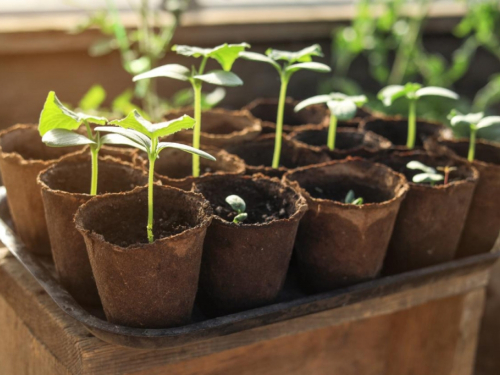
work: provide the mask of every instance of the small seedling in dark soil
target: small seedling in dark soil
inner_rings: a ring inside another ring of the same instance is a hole
[[[354,118],[357,108],[361,106],[367,102],[367,98],[363,95],[357,96],[350,96],[340,93],[331,93],[328,95],[320,95],[309,98],[299,103],[295,108],[295,113],[310,105],[326,103],[330,111],[330,119],[327,143],[328,148],[332,151],[335,147],[335,139],[337,124],[338,120],[345,121]]]
[[[407,163],[406,168],[413,170],[419,170],[423,172],[413,176],[412,181],[415,183],[428,183],[432,186],[437,182],[443,181],[444,179],[443,175],[439,174],[435,169],[417,161],[411,161]]]
[[[409,101],[408,128],[407,142],[406,145],[409,149],[413,149],[415,145],[416,133],[416,105],[419,98],[426,96],[435,96],[453,99],[457,99],[460,97],[457,94],[447,89],[432,86],[424,87],[417,83],[408,83],[405,85],[391,85],[384,88],[378,93],[378,98],[382,101],[385,106],[391,106],[393,102],[399,98],[404,97]]]
[[[199,150],[200,146],[201,120],[202,98],[202,84],[207,83],[220,86],[239,86],[243,84],[242,80],[235,74],[230,71],[235,60],[239,57],[239,53],[250,47],[246,42],[239,44],[225,44],[212,48],[204,48],[181,45],[175,45],[171,49],[181,55],[197,58],[203,58],[197,70],[193,65],[190,69],[178,64],[167,64],[138,75],[133,78],[134,81],[159,77],[165,77],[183,81],[187,81],[191,83],[194,94],[194,109],[195,123],[193,135],[193,147]],[[216,60],[224,70],[215,70],[205,73],[205,67],[209,58]],[[193,153],[192,175],[197,178],[200,174],[200,168],[199,155]]]
[[[445,166],[443,167],[437,167],[437,170],[442,171],[444,174],[444,179],[443,183],[444,185],[448,184],[449,180],[449,176],[451,172],[457,170],[457,167],[449,166]]]
[[[155,162],[162,150],[166,148],[174,148],[197,155],[212,160],[216,159],[207,153],[198,149],[182,144],[170,142],[159,142],[159,138],[166,136],[185,129],[192,129],[195,123],[194,119],[186,115],[170,121],[154,124],[143,118],[138,112],[134,110],[125,119],[111,121],[110,124],[118,126],[97,127],[95,131],[108,132],[111,140],[121,144],[125,144],[134,147],[147,153],[149,162],[148,201],[148,211],[147,236],[150,243],[154,242],[153,227],[153,197],[154,175],[154,168]]]
[[[239,224],[238,223],[242,222],[248,218],[248,214],[246,212],[245,214],[246,208],[246,204],[244,200],[240,197],[236,195],[231,195],[225,198],[225,200],[237,214],[233,219],[233,223]]]
[[[282,139],[284,110],[287,88],[290,79],[293,74],[301,69],[325,73],[331,71],[330,67],[324,64],[312,61],[312,56],[323,56],[320,46],[316,44],[296,52],[283,51],[272,49],[266,51],[265,55],[253,52],[244,51],[240,53],[240,57],[249,60],[261,62],[265,62],[273,66],[279,72],[281,83],[276,123],[275,145],[272,164],[272,168],[278,168],[280,159]],[[283,60],[282,64],[278,63]]]
[[[361,197],[356,198],[353,190],[349,190],[345,198],[344,203],[349,204],[357,205],[361,205],[364,203],[364,199]]]
[[[454,129],[456,134],[469,135],[469,144],[468,159],[471,163],[475,157],[475,150],[476,136],[478,131],[487,132],[500,132],[500,116],[491,116],[485,117],[483,112],[468,114],[464,115],[453,109],[448,117],[451,121],[451,125]]]

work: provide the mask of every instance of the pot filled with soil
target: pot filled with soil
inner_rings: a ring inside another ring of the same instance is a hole
[[[74,216],[79,206],[90,200],[93,196],[89,194],[91,183],[91,159],[89,154],[68,155],[38,175],[38,183],[41,189],[48,229],[55,266],[60,282],[81,305],[96,305],[100,303],[85,244],[82,236],[76,229],[74,223]],[[101,157],[99,161],[98,178],[98,194],[125,192],[147,184],[147,176],[142,169],[136,168],[129,164],[109,157]]]
[[[399,208],[408,190],[408,185],[404,176],[383,165],[359,159],[349,159],[301,168],[288,172],[283,179],[298,187],[307,200],[309,208],[299,225],[295,246],[299,269],[307,285],[316,291],[324,291],[357,283],[377,277],[381,269]]]
[[[146,230],[148,211],[148,189],[143,187],[137,188],[130,192],[103,195],[95,197],[79,208],[75,217],[76,227],[84,237],[92,269],[106,316],[109,322],[132,327],[163,328],[182,325],[189,322],[197,289],[204,237],[211,220],[212,211],[209,204],[201,195],[171,187],[154,185],[155,200],[154,219],[154,242],[149,242]]]
[[[316,151],[306,147],[296,144],[286,137],[283,137],[282,144],[280,162],[279,168],[271,168],[275,144],[275,136],[272,134],[266,134],[254,140],[237,145],[226,147],[226,151],[236,155],[243,159],[246,165],[246,173],[250,175],[260,173],[270,177],[282,177],[284,173],[291,169],[301,166],[311,165],[320,163],[331,160],[328,156],[322,152]]]
[[[385,117],[383,118],[368,118],[363,121],[361,125],[361,129],[367,131],[371,131],[391,141],[395,149],[403,151],[409,149],[406,147],[408,131],[408,120],[401,117]],[[451,130],[444,125],[436,122],[420,120],[416,120],[416,127],[415,148],[422,148],[426,138],[436,138],[440,137],[447,138],[451,138],[452,135]]]
[[[376,151],[389,149],[392,145],[390,141],[370,131],[366,132],[361,130],[346,128],[338,128],[336,132],[336,139],[335,148],[331,151],[327,146],[328,128],[322,128],[320,129],[311,127],[290,133],[290,139],[302,146],[309,147],[315,151],[325,153],[333,160],[338,160],[346,158],[348,156],[368,158]]]
[[[164,185],[176,187],[185,190],[191,190],[193,182],[199,179],[192,176],[192,155],[175,148],[168,148],[162,151],[161,156],[155,163],[155,177]],[[202,149],[215,157],[215,161],[204,158],[200,159],[200,170],[201,176],[224,174],[233,176],[245,174],[245,162],[237,156],[229,153],[223,150],[212,147],[202,147]],[[147,157],[142,153],[138,153],[134,160],[134,165],[142,165],[147,168]]]
[[[262,132],[261,120],[254,118],[247,110],[231,111],[223,109],[210,109],[202,112],[202,129],[200,135],[200,141],[202,145],[211,146],[221,148],[233,144],[237,144],[254,139]],[[166,120],[171,120],[180,117],[185,114],[194,117],[194,110],[191,108],[182,109],[169,111],[165,116]],[[191,144],[193,139],[193,131],[182,131],[174,134],[171,139]]]
[[[41,255],[51,255],[49,239],[40,189],[36,181],[39,172],[56,162],[64,155],[80,151],[81,147],[53,148],[48,147],[42,142],[36,125],[15,125],[0,133],[0,168],[8,196],[8,204],[15,225],[16,231],[22,241],[31,252]]]
[[[283,286],[292,252],[298,225],[307,208],[305,199],[295,191],[278,180],[253,176],[208,176],[197,181],[194,190],[203,194],[210,203],[214,211],[214,217],[206,235],[200,277],[199,297],[204,311],[211,315],[223,315],[257,307],[273,302]],[[234,196],[243,201],[243,211],[227,202]],[[240,220],[242,213],[245,219]]]
[[[500,190],[500,146],[496,143],[481,140],[476,141],[475,152],[475,158],[472,164],[479,172],[479,178],[467,216],[457,252],[457,257],[463,257],[486,253],[492,250],[497,239],[500,233],[500,199],[498,199],[498,193]],[[465,139],[457,140],[440,140],[437,142],[441,147],[439,151],[451,152],[458,157],[466,159],[468,154],[469,146],[469,140]]]
[[[283,122],[283,132],[288,133],[297,130],[306,125],[324,125],[328,124],[328,111],[324,105],[312,105],[298,112],[293,111],[295,107],[299,102],[291,98],[287,98],[285,102]],[[262,120],[262,133],[275,133],[276,129],[276,121],[278,109],[278,98],[258,98],[242,108],[249,111],[255,118]]]
[[[406,197],[402,203],[397,217],[384,266],[384,273],[392,274],[404,272],[453,260],[455,256],[464,224],[478,178],[478,171],[467,163],[456,158],[432,155],[422,151],[395,153],[389,156],[375,160],[388,166],[394,170],[405,175],[409,183],[410,188]],[[435,176],[434,180],[425,176],[427,172]]]

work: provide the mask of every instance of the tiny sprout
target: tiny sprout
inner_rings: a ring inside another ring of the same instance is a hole
[[[437,170],[442,171],[443,171],[444,175],[444,179],[443,184],[448,184],[449,180],[449,174],[453,171],[457,170],[457,167],[449,166],[445,166],[443,167],[437,167]]]
[[[435,96],[448,98],[457,100],[459,96],[450,90],[438,87],[428,86],[430,87],[424,87],[417,83],[408,83],[404,86],[400,85],[391,85],[384,88],[378,93],[378,98],[382,101],[385,106],[391,106],[393,102],[399,98],[404,97],[409,101],[408,128],[407,142],[406,146],[410,149],[413,149],[415,145],[416,133],[416,104],[419,99],[424,96]]]
[[[225,198],[225,200],[237,214],[233,219],[233,223],[237,224],[246,220],[248,216],[246,212],[245,214],[246,208],[246,204],[244,200],[240,197],[236,195],[231,195]]]
[[[241,51],[239,56],[247,60],[267,63],[273,66],[278,72],[281,81],[276,124],[275,145],[272,164],[272,168],[278,168],[280,159],[282,139],[284,110],[287,88],[291,76],[296,72],[303,69],[324,73],[331,71],[330,67],[324,64],[312,61],[312,56],[323,56],[320,45],[316,44],[296,52],[282,51],[269,48],[266,52],[265,55],[253,52]],[[280,64],[281,60],[284,63]]]
[[[349,190],[345,198],[344,203],[349,204],[357,205],[361,205],[364,203],[364,199],[361,197],[356,198],[353,190]]]
[[[318,95],[302,101],[295,106],[295,113],[306,107],[315,104],[326,103],[326,104],[330,110],[330,125],[328,128],[328,134],[327,145],[330,150],[335,149],[335,134],[337,130],[337,120],[343,120],[343,121],[352,119],[356,113],[356,109],[366,103],[368,99],[364,95],[352,96],[348,96],[339,92],[333,92],[328,95]]]
[[[423,172],[415,175],[411,180],[415,183],[430,183],[432,187],[436,182],[443,181],[444,177],[440,174],[435,169],[417,161],[411,161],[407,163],[406,168],[413,170],[419,170]]]

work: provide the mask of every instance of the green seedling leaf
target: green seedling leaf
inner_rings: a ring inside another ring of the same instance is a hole
[[[238,224],[244,221],[248,218],[248,214],[246,213],[240,213],[234,217],[233,222]]]
[[[96,127],[95,130],[101,132],[106,132],[124,136],[128,138],[143,148],[147,149],[151,149],[151,142],[149,138],[145,135],[135,130],[130,129],[126,129],[119,127],[107,126],[105,127]],[[102,137],[101,142],[102,144]],[[119,138],[114,138],[117,139]]]
[[[86,145],[97,144],[85,136],[66,129],[54,129],[50,130],[43,135],[42,140],[47,146],[52,147],[64,147]]]
[[[425,96],[435,96],[444,97],[452,99],[458,100],[459,98],[458,94],[450,90],[444,88],[438,87],[428,86],[430,87],[425,87],[417,90],[416,93],[416,97],[419,98]]]
[[[462,114],[456,110],[452,110],[448,116],[452,127],[458,127],[465,126],[469,127],[471,125],[477,125],[482,118],[484,117],[484,113],[482,112],[466,114],[466,115]]]
[[[433,86],[425,87],[417,83],[408,83],[404,86],[398,85],[391,85],[384,88],[377,94],[378,98],[382,101],[385,106],[390,106],[397,98],[405,97],[410,100],[415,100],[425,96],[435,96],[444,97],[457,100],[460,96],[452,91],[447,89]]]
[[[384,88],[379,92],[377,96],[379,100],[381,100],[385,106],[390,106],[397,99],[406,95],[409,89],[404,87],[406,86],[396,85],[391,85]]]
[[[100,140],[102,145],[106,144],[115,145],[123,145],[128,146],[139,149],[145,152],[148,152],[148,147],[147,149],[144,145],[134,141],[132,137],[127,137],[123,135],[119,134],[115,134],[113,133],[111,134],[107,134],[103,136]],[[128,132],[132,132],[132,130],[128,130]]]
[[[331,95],[317,95],[304,100],[297,104],[294,109],[295,112],[298,112],[307,107],[313,105],[326,103],[331,100]]]
[[[207,56],[210,52],[213,49],[182,45],[175,45],[172,47],[172,51],[174,51],[178,54],[197,58],[203,56]]]
[[[339,120],[348,120],[353,118],[356,112],[357,106],[363,105],[367,100],[366,96],[362,95],[358,96],[348,96],[342,93],[331,93],[328,95],[320,95],[312,97],[301,102],[293,109],[297,112],[306,107],[313,104],[327,103],[332,115],[336,117]]]
[[[322,73],[326,73],[331,71],[330,67],[324,64],[316,62],[306,62],[302,63],[299,63],[293,64],[287,67],[286,66],[285,72],[290,75],[296,72],[297,71],[304,69],[305,70],[309,70]]]
[[[261,62],[264,62],[269,64],[276,68],[280,73],[282,71],[281,66],[277,63],[271,58],[265,55],[253,52],[243,51],[245,52],[240,52],[239,57],[240,57],[246,60]]]
[[[435,169],[424,164],[418,161],[411,161],[407,163],[406,168],[413,170],[419,170],[429,174],[436,174],[436,169]]]
[[[225,43],[225,44],[212,48],[204,48],[181,45],[173,45],[172,50],[184,56],[212,58],[219,62],[224,71],[228,71],[231,69],[234,62],[239,56],[240,53],[251,46],[247,43],[233,44],[229,44]]]
[[[364,202],[363,198],[360,197],[356,199],[351,203],[354,205],[362,205]]]
[[[489,117],[485,117],[478,122],[477,125],[477,129],[482,129],[494,126],[500,126],[500,116],[487,116]]]
[[[415,183],[429,183],[433,184],[441,181],[445,178],[443,176],[439,174],[426,173],[423,173],[413,176],[412,181]]]
[[[225,201],[230,205],[233,210],[239,213],[242,213],[246,211],[246,204],[244,200],[240,197],[236,195],[231,195],[227,197],[226,197]]]
[[[308,62],[312,61],[312,56],[317,56],[322,57],[323,55],[320,45],[316,44],[305,48],[297,52],[283,51],[270,48],[266,51],[266,55],[275,61],[280,60],[284,60],[290,63],[301,62]]]
[[[165,77],[183,81],[187,81],[190,77],[191,73],[189,69],[181,65],[177,64],[168,64],[156,68],[144,73],[138,75],[133,78],[133,82],[143,79],[147,79],[159,77]]]
[[[349,100],[336,101],[332,100],[327,102],[328,107],[332,115],[334,116],[339,120],[344,121],[352,119],[355,116],[357,108],[356,104],[353,101]]]
[[[364,199],[361,197],[356,198],[353,190],[349,190],[344,200],[344,203],[349,204],[357,205],[361,205],[364,203]]]
[[[78,107],[82,110],[86,111],[99,109],[99,108],[104,101],[106,97],[106,92],[104,88],[100,85],[93,85],[87,92],[84,96],[80,101]]]
[[[216,158],[209,154],[201,150],[182,144],[170,142],[160,142],[158,145],[157,151],[158,153],[162,150],[166,148],[173,148],[181,150],[189,153],[194,154],[207,159],[209,160],[216,161]]]
[[[206,74],[200,75],[196,75],[192,78],[212,84],[222,86],[228,86],[232,87],[237,86],[242,86],[243,82],[237,75],[231,72],[219,70],[217,71],[213,71]]]

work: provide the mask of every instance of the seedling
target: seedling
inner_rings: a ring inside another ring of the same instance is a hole
[[[89,123],[100,125],[104,125],[108,122],[106,118],[78,113],[71,111],[62,104],[56,96],[55,92],[51,91],[48,95],[41,113],[39,123],[39,132],[42,137],[42,141],[47,145],[51,147],[62,147],[88,145],[90,148],[92,169],[90,194],[95,196],[97,192],[98,166],[98,153],[103,144],[110,143],[109,136],[101,137],[98,131],[93,132]],[[87,135],[80,134],[76,132],[82,124],[86,127]]]
[[[246,209],[246,204],[244,200],[240,197],[236,195],[231,195],[225,198],[225,200],[237,214],[233,219],[233,223],[237,224],[247,219],[248,217],[247,213],[245,213]]]
[[[202,86],[203,82],[220,86],[239,86],[243,84],[242,80],[235,74],[230,71],[234,62],[238,58],[239,53],[250,46],[244,42],[240,44],[225,44],[209,49],[180,45],[174,45],[172,50],[177,52],[178,54],[202,59],[197,70],[194,66],[190,69],[178,64],[167,64],[138,75],[133,78],[134,81],[159,77],[165,77],[183,81],[187,81],[191,83],[194,94],[194,107],[195,123],[193,135],[193,147],[199,150],[200,146],[201,120],[202,98]],[[205,73],[205,67],[209,58],[215,59],[221,66],[224,70],[215,70]],[[193,154],[192,175],[197,178],[200,174],[199,154]]]
[[[107,135],[109,143],[122,144],[126,144],[143,151],[147,154],[149,162],[148,199],[148,211],[147,236],[150,243],[154,242],[153,227],[153,200],[154,170],[155,162],[162,150],[166,148],[175,148],[187,152],[198,155],[211,160],[215,160],[215,158],[207,153],[198,149],[186,145],[169,142],[159,142],[159,138],[169,135],[184,129],[192,129],[195,123],[194,119],[186,115],[170,121],[154,124],[143,118],[138,112],[134,110],[124,119],[112,121],[109,123],[118,127],[109,126],[97,127],[95,131],[112,133]]]
[[[357,205],[361,205],[364,203],[364,199],[361,197],[356,198],[353,190],[349,190],[345,198],[344,203],[349,204]]]
[[[312,56],[323,56],[320,46],[316,44],[296,52],[292,52],[269,49],[266,51],[265,55],[253,52],[242,51],[239,56],[245,59],[260,62],[265,62],[273,66],[278,72],[281,82],[276,124],[275,145],[272,164],[272,168],[278,168],[280,159],[282,139],[283,127],[284,108],[288,84],[291,77],[294,73],[302,69],[325,73],[331,71],[330,67],[324,64],[312,61]],[[282,60],[284,61],[282,64],[278,63]]]
[[[484,112],[474,113],[464,115],[453,109],[448,117],[451,121],[451,126],[458,132],[463,133],[467,133],[463,128],[468,128],[469,132],[469,144],[468,159],[471,163],[475,157],[475,153],[476,135],[479,130],[494,130],[500,131],[500,116],[492,116],[484,117]]]
[[[367,102],[367,98],[363,95],[359,96],[348,96],[342,93],[331,93],[328,95],[320,95],[312,97],[301,102],[293,109],[297,112],[308,106],[316,104],[326,103],[330,111],[330,119],[327,143],[327,147],[332,151],[335,147],[335,139],[337,124],[338,120],[345,121],[354,118],[357,108]]]
[[[413,170],[419,170],[423,172],[413,176],[412,181],[415,183],[429,183],[432,187],[436,182],[443,181],[444,177],[440,174],[435,169],[417,161],[411,161],[407,163],[406,168]]]
[[[444,174],[444,179],[443,184],[448,184],[449,180],[449,176],[451,172],[457,170],[457,167],[449,166],[446,166],[442,167],[437,167],[437,170],[442,171]]]
[[[406,145],[409,149],[413,149],[415,145],[416,133],[416,105],[419,98],[426,96],[435,96],[448,98],[457,100],[459,96],[450,90],[438,87],[428,86],[430,87],[424,87],[417,83],[408,83],[404,86],[398,85],[391,85],[384,88],[378,93],[378,98],[382,101],[385,106],[391,106],[393,102],[399,98],[404,97],[409,101],[408,128],[407,142]]]

